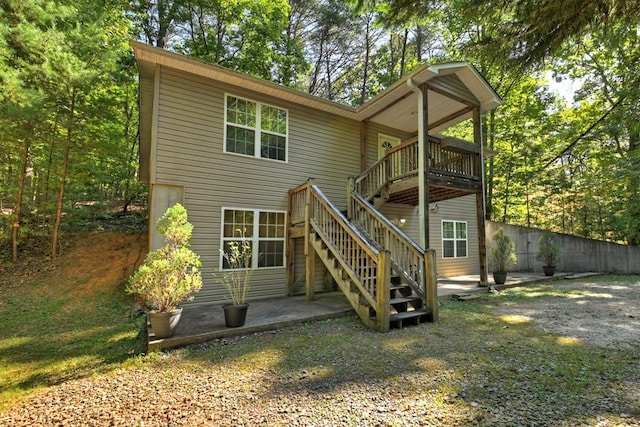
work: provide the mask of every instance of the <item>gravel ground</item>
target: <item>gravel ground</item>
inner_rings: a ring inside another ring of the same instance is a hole
[[[521,316],[523,320],[534,322],[538,327],[547,332],[577,339],[593,345],[609,348],[629,348],[634,344],[640,343],[640,283],[634,282],[627,283],[587,282],[566,282],[555,286],[567,293],[566,298],[542,298],[522,304],[515,303],[502,305],[494,310],[494,314],[514,316]]]
[[[629,378],[628,389],[594,400],[583,400],[592,412],[587,421],[574,417],[579,408],[564,408],[562,391],[553,391],[534,402],[528,401],[526,391],[512,399],[489,386],[492,372],[474,373],[473,379],[460,375],[456,364],[473,364],[465,350],[464,340],[469,339],[468,349],[485,346],[471,341],[486,340],[486,348],[504,348],[508,344],[491,342],[491,336],[451,338],[451,353],[446,360],[416,356],[430,351],[427,345],[417,344],[416,332],[395,331],[384,336],[387,348],[372,349],[385,357],[384,365],[372,365],[370,373],[353,359],[353,355],[368,350],[358,348],[359,342],[353,342],[353,354],[327,359],[319,348],[316,353],[311,342],[306,353],[296,347],[296,357],[309,359],[302,367],[284,367],[288,353],[286,344],[305,334],[327,335],[333,329],[337,340],[345,330],[351,334],[362,329],[354,319],[346,319],[315,324],[271,333],[283,348],[260,349],[258,360],[250,341],[272,338],[255,336],[216,341],[193,348],[148,356],[137,367],[123,368],[109,374],[67,382],[53,387],[0,416],[1,426],[260,426],[584,426],[640,426],[640,419],[629,409],[629,400],[640,408],[639,378]],[[604,353],[612,346],[632,345],[640,340],[639,310],[640,284],[585,283],[562,285],[583,290],[568,298],[545,298],[496,305],[489,309],[496,314],[531,321],[544,330],[601,346]],[[435,337],[452,333],[440,325],[425,325]],[[495,394],[497,399],[474,401],[474,390]],[[242,355],[234,355],[233,346],[244,348]],[[362,330],[362,335],[382,337],[376,333]],[[379,375],[381,369],[389,369],[390,375]],[[580,406],[580,397],[571,404]],[[445,317],[442,322],[455,322]],[[448,337],[441,340],[446,346]],[[541,399],[549,404],[536,403]]]

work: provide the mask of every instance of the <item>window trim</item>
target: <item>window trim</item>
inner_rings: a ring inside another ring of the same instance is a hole
[[[229,93],[224,93],[223,119],[224,117],[223,132],[223,152],[226,154],[236,155],[281,163],[288,163],[289,133],[289,109],[280,107],[275,105],[262,102]],[[227,106],[229,97],[231,97],[249,102],[254,103],[256,108],[256,127],[254,128],[244,125],[236,123],[231,123],[227,121]],[[250,129],[255,131],[254,140],[254,151],[253,155],[239,153],[227,150],[227,129],[228,125],[235,126],[242,129]],[[281,134],[269,131],[262,131],[261,124],[262,107],[269,107],[284,111],[286,114],[285,126],[286,126],[285,134]],[[261,147],[262,149],[261,134],[265,132],[271,135],[283,136],[285,140],[284,160],[275,159],[261,156]]]
[[[224,269],[223,257],[221,253],[224,249],[224,245],[226,241],[236,240],[224,237],[225,217],[225,211],[250,211],[254,213],[253,223],[253,227],[255,231],[254,236],[246,240],[250,240],[252,251],[252,270],[269,270],[286,268],[287,262],[287,211],[280,210],[240,207],[235,207],[223,206],[221,209],[220,234],[219,254],[219,262],[218,267],[220,271],[235,271],[232,269]],[[259,267],[259,245],[260,241],[283,241],[283,264],[280,266],[273,266]],[[281,238],[259,238],[259,227],[260,213],[274,213],[283,214],[283,220],[284,236]],[[243,269],[237,269],[236,271]]]
[[[450,260],[455,259],[460,259],[469,258],[469,232],[468,221],[448,220],[443,219],[441,222],[441,241],[442,259]],[[454,237],[452,238],[444,238],[444,223],[453,223],[454,227],[453,231]],[[445,241],[449,241],[453,242],[454,256],[450,257],[445,256],[445,249],[444,245]],[[466,236],[463,240],[457,237],[457,224],[465,224]],[[457,242],[464,241],[465,243],[465,256],[458,256],[458,251]]]

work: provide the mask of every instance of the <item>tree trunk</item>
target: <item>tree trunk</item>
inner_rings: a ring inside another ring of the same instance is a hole
[[[402,43],[402,48],[400,66],[399,74],[398,78],[402,78],[405,72],[406,64],[407,47],[408,43],[408,37],[409,31],[407,27],[404,32]]]
[[[70,114],[67,129],[67,134],[63,165],[60,189],[58,197],[55,219],[55,222],[52,237],[52,258],[56,258],[58,254],[56,247],[57,247],[59,230],[61,219],[64,196],[66,177],[68,166],[68,162],[74,121],[76,94],[76,89],[73,87],[71,97],[71,103]]]
[[[14,218],[12,234],[13,262],[17,262],[18,258],[18,236],[20,224],[22,205],[22,200],[24,192],[25,180],[29,156],[30,146],[30,139],[27,137],[24,144],[21,169],[20,171],[18,192],[14,207]]]
[[[367,18],[365,33],[365,54],[363,68],[363,78],[362,82],[360,100],[360,104],[364,104],[366,97],[366,92],[368,80],[369,66],[370,55],[371,45],[371,22]]]

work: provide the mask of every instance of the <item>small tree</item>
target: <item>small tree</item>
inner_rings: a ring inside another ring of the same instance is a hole
[[[129,280],[126,288],[127,292],[140,295],[151,308],[159,312],[168,312],[177,309],[182,302],[189,299],[191,294],[200,290],[202,286],[202,280],[199,268],[201,264],[199,256],[189,248],[189,243],[192,233],[193,226],[188,222],[186,209],[181,204],[175,204],[166,211],[162,218],[158,220],[157,229],[165,238],[165,246],[148,254],[144,262]]]
[[[560,252],[559,248],[555,243],[555,237],[553,233],[545,229],[539,238],[539,248],[536,254],[536,259],[544,263],[544,266],[551,267],[555,267],[560,259]]]
[[[221,255],[223,258],[223,263],[226,263],[226,270],[214,274],[215,281],[223,285],[229,292],[233,305],[240,305],[245,303],[247,294],[250,287],[250,280],[253,273],[252,262],[252,250],[251,243],[242,235],[239,240],[228,242],[225,247],[225,250],[221,250]],[[239,229],[237,233],[241,233]]]
[[[495,243],[495,247],[491,248],[489,264],[491,269],[495,272],[505,273],[513,266],[517,263],[517,257],[515,253],[515,245],[509,236],[504,231],[502,227],[494,235],[492,239]]]

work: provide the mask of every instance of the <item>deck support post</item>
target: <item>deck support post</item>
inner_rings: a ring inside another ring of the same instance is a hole
[[[304,234],[305,248],[304,246],[305,260],[305,280],[307,301],[313,301],[315,297],[314,295],[315,263],[316,253],[310,242],[312,231],[310,221],[312,217],[311,194],[311,186],[314,185],[314,179],[310,178],[308,181],[308,185],[306,193],[305,207]]]
[[[484,151],[482,129],[481,116],[479,107],[474,107],[473,112],[474,142],[480,146],[479,154],[477,156],[477,169],[480,175],[481,183],[481,190],[476,193],[476,210],[477,216],[478,238],[479,251],[480,283],[481,286],[488,286],[487,252],[486,249],[486,228],[485,223],[486,215],[485,194]]]
[[[388,332],[390,327],[390,287],[391,265],[391,255],[388,250],[384,250],[379,253],[376,283],[377,283],[376,292],[376,301],[377,305],[376,312],[376,329],[381,332]]]
[[[295,289],[295,239],[291,237],[292,224],[293,220],[293,198],[290,190],[288,197],[287,217],[288,221],[287,230],[290,230],[287,234],[286,261],[286,296],[293,296]]]
[[[286,254],[287,258],[286,277],[286,296],[293,296],[295,291],[295,273],[294,275],[295,267],[295,239],[289,237],[287,240],[287,245]],[[288,228],[291,229],[291,227]]]
[[[427,249],[425,252],[425,258],[424,262],[425,268],[424,276],[425,287],[424,291],[425,295],[425,304],[427,309],[431,312],[430,319],[433,323],[438,321],[438,297],[437,284],[436,261],[436,253],[434,249]]]

